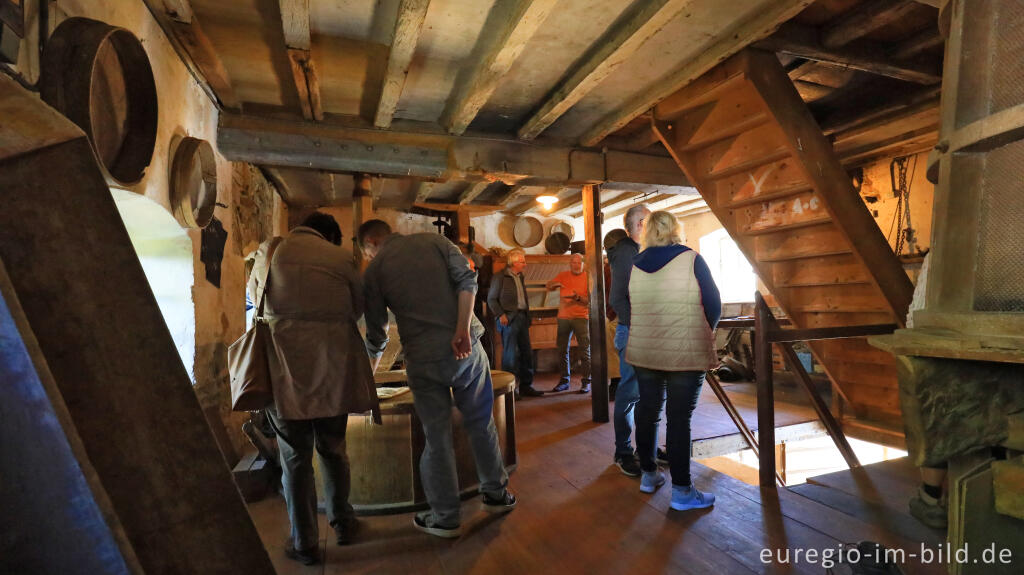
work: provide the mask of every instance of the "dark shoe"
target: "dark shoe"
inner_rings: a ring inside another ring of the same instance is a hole
[[[335,526],[334,529],[336,536],[336,541],[337,545],[342,546],[351,544],[354,540],[360,528],[360,522],[354,516],[343,520],[340,524]]]
[[[621,471],[624,474],[631,477],[638,477],[641,475],[642,471],[636,459],[636,457],[631,454],[626,456],[617,455],[614,460],[615,463]]]
[[[286,546],[284,552],[286,557],[290,559],[301,563],[308,566],[320,563],[319,548],[317,547],[313,547],[307,550],[302,551],[296,550],[290,541]]]
[[[551,392],[563,392],[569,389],[569,381],[562,381],[552,389]]]
[[[948,525],[948,509],[944,501],[936,499],[925,493],[924,489],[919,487],[918,493],[909,501],[909,508],[911,515],[927,526],[936,529],[947,529]]]
[[[539,397],[544,395],[543,391],[538,390],[531,386],[524,386],[518,391],[522,396],[533,397]]]
[[[461,528],[459,525],[451,526],[444,526],[438,523],[434,522],[431,512],[428,511],[422,514],[417,514],[414,518],[414,526],[421,531],[436,536],[444,538],[458,538],[461,534]]]
[[[669,465],[669,461],[667,452],[662,448],[656,448],[656,462],[660,465],[665,466]]]
[[[582,383],[580,388],[579,393],[583,394],[590,393],[591,389],[591,384],[589,383]]]
[[[516,497],[506,488],[503,496],[499,498],[492,498],[484,493],[483,498],[483,509],[488,512],[493,513],[504,513],[510,511],[515,508],[517,501]]]

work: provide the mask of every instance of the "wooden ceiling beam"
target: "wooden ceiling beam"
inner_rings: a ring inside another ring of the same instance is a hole
[[[487,181],[483,181],[481,182],[475,182],[470,184],[460,195],[457,202],[459,204],[467,204],[471,202],[484,192],[492,182]]]
[[[519,130],[518,137],[524,140],[533,140],[573,106],[593,90],[682,10],[689,0],[654,0],[638,3],[624,13],[590,48],[580,64],[563,77],[559,84]]]
[[[222,108],[235,110],[240,109],[240,102],[235,93],[225,67],[195,17],[189,0],[143,0],[186,67],[211,99]]]
[[[387,64],[380,98],[374,120],[374,125],[380,128],[389,128],[404,87],[408,72],[429,6],[430,0],[402,0],[400,4]]]
[[[885,50],[876,45],[864,43],[840,49],[824,47],[817,39],[817,31],[813,28],[792,22],[781,25],[775,34],[754,44],[759,48],[808,59],[860,70],[905,81],[928,85],[941,83],[941,72],[938,65],[925,65],[917,62],[895,61],[887,56]]]
[[[836,21],[826,25],[820,35],[822,45],[827,48],[836,48],[841,47],[874,31],[900,19],[917,9],[916,3],[906,0],[872,0],[858,5],[852,9],[840,15]]]
[[[449,99],[441,122],[450,134],[462,135],[496,89],[501,79],[516,61],[528,42],[547,17],[558,0],[507,0],[496,3],[490,12],[474,53],[476,57],[475,64],[465,68],[458,78]]]
[[[890,57],[898,60],[909,59],[925,51],[944,44],[944,39],[941,35],[936,27],[929,27],[898,44],[889,52]]]
[[[576,190],[572,190],[577,194],[570,199],[562,200],[556,205],[556,209],[547,214],[551,216],[559,215],[563,215],[576,210],[582,210],[583,197],[582,190]]]
[[[304,118],[319,121],[323,121],[323,109],[321,101],[319,82],[314,62],[311,55],[311,38],[309,22],[309,0],[279,0],[279,5],[286,48],[294,83]]]
[[[507,190],[503,196],[498,199],[497,204],[504,207],[512,203],[512,201],[524,195],[527,186],[521,185],[513,185]]]
[[[366,124],[359,126],[306,122],[231,114],[220,114],[217,141],[220,153],[232,161],[339,172],[360,172],[400,177],[414,177],[432,180],[500,180],[528,185],[578,185],[604,181],[672,186],[690,185],[671,157],[610,150],[605,153],[559,146],[546,146],[492,137],[453,136],[427,132],[403,132],[375,129]]]
[[[708,71],[752,42],[768,36],[782,23],[793,17],[810,4],[813,0],[775,0],[766,8],[748,19],[734,24],[730,29],[722,30],[718,40],[697,56],[689,60],[681,67],[654,84],[645,88],[623,105],[603,118],[586,132],[580,141],[583,146],[595,146],[607,136],[619,130],[635,118],[651,109],[656,104],[698,78]]]
[[[434,190],[436,183],[424,181],[418,184],[418,186],[415,198],[415,203],[422,203],[429,199]]]
[[[822,119],[819,123],[824,134],[829,135],[839,132],[848,130],[878,119],[938,98],[941,92],[941,87],[937,85],[918,89],[911,93],[889,99],[884,104],[866,109],[845,110],[840,114],[833,114]]]
[[[618,206],[613,209],[603,211],[605,219],[612,218],[626,213],[632,205],[639,202],[633,201],[624,205]],[[643,200],[643,203],[647,203],[650,208],[650,204],[664,200],[673,197],[675,194],[656,194]]]

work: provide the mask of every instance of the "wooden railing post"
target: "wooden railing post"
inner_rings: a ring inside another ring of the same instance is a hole
[[[776,327],[771,312],[761,294],[757,292],[755,296],[756,305],[754,342],[755,352],[755,374],[757,386],[758,441],[760,447],[759,456],[759,483],[762,488],[775,486],[776,459],[775,454],[775,428],[773,386],[772,347],[768,337],[770,331]]]

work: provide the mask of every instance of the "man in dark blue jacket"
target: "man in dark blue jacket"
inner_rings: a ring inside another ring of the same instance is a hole
[[[615,431],[615,450],[614,461],[623,473],[637,478],[642,473],[631,443],[634,424],[634,408],[640,398],[635,369],[625,361],[625,352],[628,340],[630,318],[629,281],[634,258],[639,252],[638,240],[642,237],[646,218],[651,212],[645,204],[636,204],[625,213],[624,224],[628,237],[622,239],[607,251],[612,275],[610,294],[610,303],[618,318],[614,344],[619,356],[620,381],[615,393],[613,419]]]

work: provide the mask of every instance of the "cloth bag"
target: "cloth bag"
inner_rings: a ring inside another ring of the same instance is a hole
[[[227,356],[230,379],[232,411],[243,412],[260,410],[274,402],[268,355],[274,349],[270,327],[264,316],[264,310],[267,294],[270,289],[270,276],[271,264],[280,238],[275,238],[269,246],[267,260],[267,272],[253,325],[248,331],[228,348]]]

